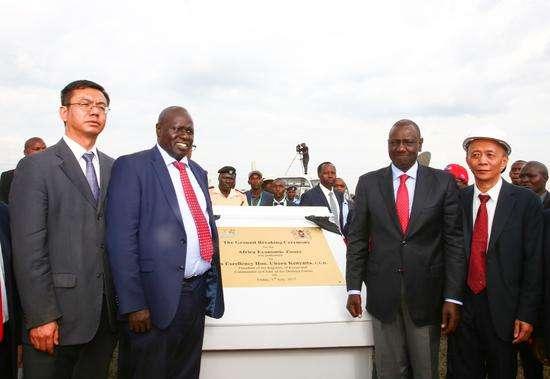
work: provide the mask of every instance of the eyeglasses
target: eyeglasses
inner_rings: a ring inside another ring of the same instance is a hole
[[[389,139],[388,141],[388,145],[393,149],[395,149],[399,148],[402,143],[404,147],[408,149],[415,147],[415,145],[420,141],[417,139]]]
[[[78,107],[89,112],[92,111],[94,107],[98,109],[100,113],[106,114],[108,113],[110,109],[106,104],[102,103],[96,103],[84,101],[80,101],[82,102],[75,103],[71,103],[65,104],[65,106],[69,106],[73,105]]]

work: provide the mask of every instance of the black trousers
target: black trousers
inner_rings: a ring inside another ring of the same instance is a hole
[[[541,362],[536,359],[530,346],[526,343],[522,343],[517,346],[521,360],[521,364],[523,371],[525,379],[543,379],[543,368]]]
[[[5,323],[4,328],[4,338],[2,342],[0,342],[0,378],[4,378],[9,379],[16,377],[17,367],[15,367],[16,360],[14,358],[12,348],[12,338],[10,331],[9,325]]]
[[[486,292],[486,290],[475,296],[468,288],[466,290],[460,323],[455,333],[448,337],[447,374],[447,379],[484,379],[488,375],[488,379],[516,379],[517,367],[516,349],[512,342],[500,339],[495,332],[490,313]],[[513,330],[513,325],[510,325],[510,334]]]
[[[53,356],[48,354],[34,349],[32,345],[27,344],[23,344],[23,371],[25,379],[107,379],[109,367],[117,340],[117,334],[110,330],[107,311],[105,300],[103,303],[100,323],[96,334],[92,340],[85,344],[62,346],[56,346]]]
[[[130,330],[127,323],[123,324],[119,347],[119,379],[195,379],[199,377],[204,330],[206,297],[206,274],[194,280],[182,284],[179,305],[173,320],[166,329],[159,329],[153,325],[149,332],[141,333],[135,333]]]

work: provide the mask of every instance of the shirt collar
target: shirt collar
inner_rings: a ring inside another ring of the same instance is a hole
[[[407,175],[411,178],[415,180],[416,180],[418,168],[418,163],[416,160],[415,163],[405,172],[404,172],[398,168],[392,163],[391,166],[392,172],[392,176],[394,181],[398,179],[402,174],[406,174]]]
[[[330,193],[334,193],[333,190],[330,190],[323,185],[324,184],[319,183],[319,187],[320,187],[325,196],[329,196]]]
[[[166,166],[171,166],[175,161],[176,163],[176,159],[172,157],[157,143],[157,147],[164,161]],[[187,166],[189,166],[188,160],[186,156],[184,156],[179,162],[183,163]]]
[[[94,154],[94,160],[96,157],[99,161],[97,147],[96,149],[95,145],[89,150],[87,150],[75,141],[66,135],[63,135],[63,139],[75,156],[78,159],[82,158],[83,155],[88,152],[93,152]]]
[[[490,200],[492,200],[497,201],[502,185],[503,179],[502,181],[502,177],[500,177],[497,183],[490,189],[485,193],[483,193],[478,189],[477,185],[474,184],[474,199],[477,199],[479,194],[486,194],[490,196]]]

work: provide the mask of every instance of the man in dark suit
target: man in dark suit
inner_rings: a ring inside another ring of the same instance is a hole
[[[548,171],[546,165],[536,161],[523,162],[523,166],[519,174],[519,179],[522,186],[531,190],[539,196],[544,210],[550,208],[550,196],[546,188],[546,184],[548,180]],[[542,363],[535,357],[531,343],[525,342],[517,345],[521,359],[521,365],[526,379],[543,379],[543,370]],[[539,336],[541,334],[538,329],[543,326],[536,324],[533,335]]]
[[[274,197],[272,205],[275,206],[297,206],[293,201],[288,200],[285,194],[286,190],[284,181],[278,178],[273,181],[273,195]]]
[[[6,205],[0,202],[0,378],[13,379],[17,378],[18,346],[20,343],[20,311],[15,287],[15,283],[11,269],[12,265],[11,250],[8,209]]]
[[[523,167],[520,174],[521,185],[531,190],[538,195],[542,203],[543,209],[550,209],[550,193],[546,189],[546,185],[548,181],[548,169],[544,164],[536,161],[528,161]]]
[[[111,357],[116,342],[115,325],[116,317],[112,284],[104,244],[104,202],[113,160],[95,147],[96,139],[105,127],[110,98],[101,85],[87,80],[80,80],[68,84],[61,92],[60,116],[65,125],[65,134],[59,142],[41,153],[28,156],[19,162],[10,194],[10,208],[14,269],[24,315],[25,329],[23,333],[24,373],[26,379],[43,378],[106,378]]]
[[[249,173],[248,180],[251,189],[245,192],[246,198],[247,196],[248,205],[253,206],[273,206],[273,194],[269,192],[262,189],[263,180],[263,176],[261,172],[256,170],[254,170]]]
[[[516,378],[517,364],[515,345],[527,341],[530,337],[537,317],[542,295],[542,261],[541,248],[543,223],[540,199],[531,191],[505,182],[500,175],[506,168],[511,147],[495,130],[494,135],[470,137],[464,141],[463,146],[466,151],[466,161],[475,178],[475,184],[461,190],[461,202],[464,218],[465,245],[469,261],[461,322],[457,330],[448,340],[448,355],[447,378],[459,378]]]
[[[344,224],[342,208],[343,200],[343,193],[334,190],[334,185],[336,178],[336,167],[330,162],[323,162],[317,167],[317,171],[320,183],[316,186],[302,194],[299,206],[326,206],[332,215],[331,221],[339,227],[340,231],[344,230]]]
[[[354,208],[354,202],[351,198],[348,188],[345,182],[342,178],[336,178],[334,184],[334,191],[339,192],[343,195],[342,210],[343,232],[344,235],[347,236],[349,231],[349,224],[353,216]]]
[[[389,133],[388,150],[392,162],[390,166],[362,175],[358,181],[355,200],[355,214],[351,222],[348,240],[346,276],[348,295],[347,309],[353,317],[361,316],[361,286],[364,281],[367,289],[367,310],[373,317],[373,328],[377,374],[379,378],[438,378],[439,345],[440,333],[449,334],[455,330],[459,319],[459,307],[462,297],[466,263],[463,248],[462,227],[457,188],[453,177],[446,172],[417,164],[417,157],[423,142],[418,126],[412,120],[400,120],[393,125]]]
[[[9,203],[9,194],[15,171],[15,170],[4,171],[0,176],[0,202]],[[24,156],[40,152],[46,149],[46,145],[42,139],[38,137],[32,137],[25,142],[24,149]]]
[[[122,377],[137,378],[199,378],[205,315],[220,319],[224,311],[218,240],[208,188],[207,173],[196,163],[186,157],[193,144],[194,124],[188,112],[183,107],[169,107],[161,112],[156,127],[157,145],[151,149],[118,158],[114,164],[107,202],[107,242],[115,286],[119,301],[119,313],[124,321],[119,363]]]

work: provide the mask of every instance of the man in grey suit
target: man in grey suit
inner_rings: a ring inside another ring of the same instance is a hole
[[[42,153],[26,157],[18,164],[10,195],[10,208],[14,269],[24,316],[23,344],[24,348],[24,374],[26,379],[106,378],[109,364],[116,341],[115,327],[115,308],[112,283],[104,247],[104,202],[113,160],[95,148],[96,139],[105,127],[110,98],[103,87],[91,81],[81,80],[68,84],[61,92],[60,116],[65,125],[65,134],[59,142]]]
[[[417,157],[423,143],[418,126],[412,120],[400,120],[393,125],[389,133],[388,149],[392,165],[360,176],[356,190],[355,214],[351,222],[348,241],[346,277],[348,292],[347,309],[354,318],[362,315],[360,290],[364,281],[367,289],[367,310],[372,315],[377,373],[379,378],[438,378],[438,358],[440,333],[449,334],[456,329],[459,318],[459,305],[462,300],[466,263],[463,245],[461,210],[458,199],[458,191],[454,179],[448,173],[418,164]]]

